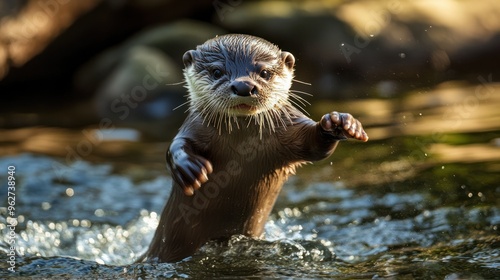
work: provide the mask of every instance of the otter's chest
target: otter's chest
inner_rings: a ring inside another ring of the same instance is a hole
[[[286,164],[283,155],[286,151],[286,147],[283,147],[276,134],[270,134],[261,136],[257,133],[254,135],[249,135],[245,132],[240,133],[234,133],[220,137],[214,137],[209,145],[212,146],[208,155],[209,160],[214,164],[214,168],[229,161],[234,161],[244,168],[255,170],[269,170],[279,168]]]

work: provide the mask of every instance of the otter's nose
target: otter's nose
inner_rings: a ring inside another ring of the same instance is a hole
[[[231,84],[231,89],[233,93],[239,96],[249,96],[258,94],[258,90],[256,85],[253,83],[249,81],[233,81]]]

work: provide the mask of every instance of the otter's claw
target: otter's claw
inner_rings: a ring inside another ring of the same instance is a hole
[[[328,131],[333,131],[339,128],[346,137],[355,139],[360,140],[366,142],[369,138],[367,134],[364,130],[361,123],[350,114],[348,113],[340,113],[335,111],[328,114],[325,114],[320,121],[320,124],[323,130]]]
[[[167,156],[167,163],[172,175],[174,181],[180,185],[186,195],[190,196],[194,195],[194,191],[200,188],[202,184],[208,181],[208,174],[212,173],[213,170],[212,165],[208,160],[200,156],[186,153],[184,150],[179,150],[172,154],[169,152]]]

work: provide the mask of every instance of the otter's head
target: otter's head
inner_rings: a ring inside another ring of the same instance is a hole
[[[265,120],[269,122],[268,117],[277,117],[284,106],[289,104],[289,92],[293,76],[295,60],[294,56],[289,52],[281,51],[278,47],[263,39],[249,35],[231,34],[216,37],[199,46],[194,50],[187,51],[182,58],[185,66],[184,74],[189,92],[190,109],[200,112],[208,123],[218,123],[227,121],[232,118],[245,117],[263,115]]]

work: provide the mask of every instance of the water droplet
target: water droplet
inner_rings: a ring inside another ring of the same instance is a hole
[[[82,220],[81,222],[81,226],[84,227],[90,228],[91,224],[92,223],[88,220]]]
[[[7,224],[10,226],[17,226],[18,224],[18,223],[17,219],[12,217],[8,216],[6,220],[7,220]],[[3,229],[7,227],[5,227],[5,226],[1,228]]]
[[[48,202],[44,202],[41,204],[41,208],[44,210],[49,210],[51,208],[51,204]]]
[[[95,216],[99,217],[103,217],[105,214],[104,210],[102,209],[96,209],[94,213],[95,215]]]
[[[73,188],[67,188],[65,192],[68,197],[72,197],[74,195],[74,191]]]

